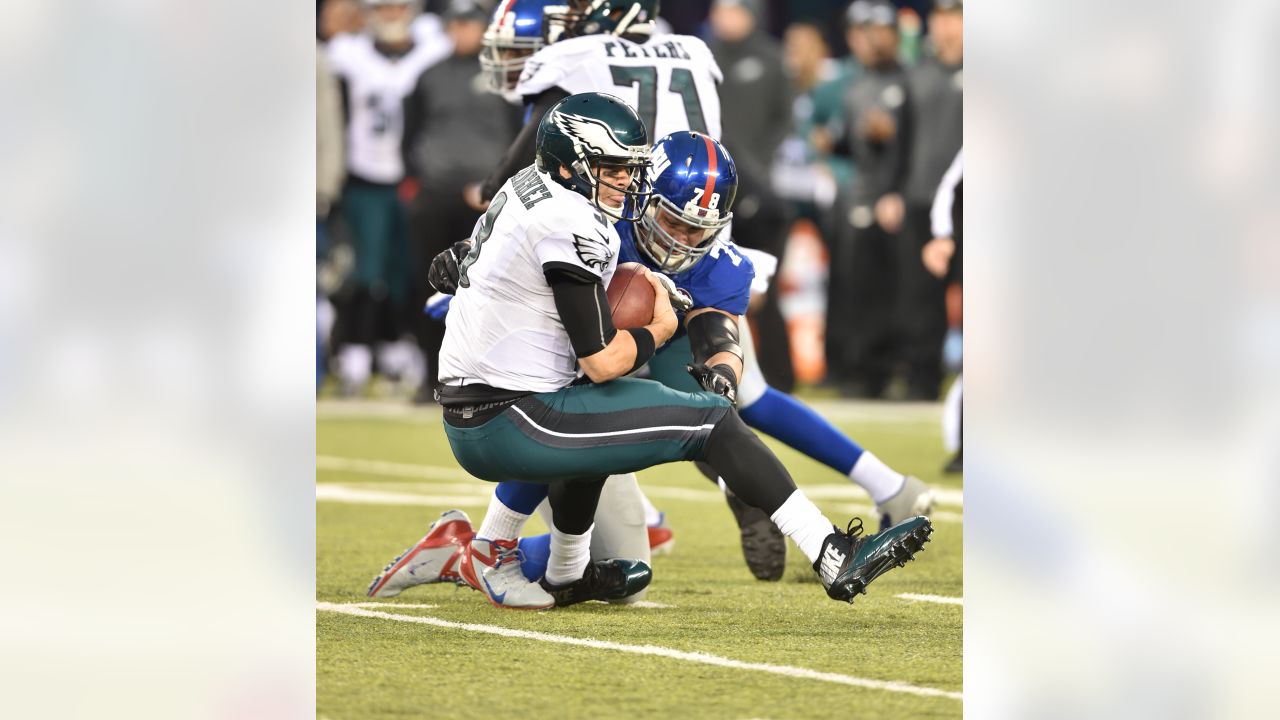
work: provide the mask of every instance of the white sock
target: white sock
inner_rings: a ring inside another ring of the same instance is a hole
[[[868,492],[875,503],[881,503],[897,494],[905,484],[905,475],[893,470],[871,452],[865,450],[861,455],[848,475],[852,481],[862,487]]]
[[[585,533],[578,535],[563,533],[552,526],[551,533],[550,553],[544,577],[548,584],[563,585],[581,579],[590,560],[590,549],[593,524]]]
[[[513,540],[519,537],[524,525],[530,516],[516,512],[504,505],[495,492],[492,496],[486,513],[476,536],[480,538],[491,540]]]
[[[640,495],[644,507],[645,521],[646,526],[654,527],[659,525],[663,519],[662,514],[642,492]]]
[[[780,530],[794,541],[811,563],[816,561],[822,549],[823,540],[834,531],[832,522],[797,488],[778,510],[771,515],[771,519]]]

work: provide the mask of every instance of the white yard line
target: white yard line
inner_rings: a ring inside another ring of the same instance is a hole
[[[963,606],[963,598],[941,596],[926,594],[917,594],[906,593],[896,595],[895,597],[906,600]]]
[[[878,517],[873,506],[869,504],[856,504],[841,504],[827,506],[838,512],[854,514],[868,520],[868,532],[873,527],[878,527]],[[928,516],[932,522],[955,523],[963,523],[963,514],[946,511],[936,510]],[[832,520],[837,519],[832,516]]]
[[[857,687],[916,695],[962,700],[962,693],[892,681],[884,681],[781,665],[745,662],[699,652],[690,652],[650,645],[632,645],[507,628],[496,626],[453,622],[427,616],[400,615],[374,611],[351,605],[318,602],[317,610],[355,616],[429,625],[443,628],[590,648],[661,657],[733,669],[755,671],[795,678],[815,680]]]
[[[476,480],[460,468],[455,467],[400,463],[376,460],[321,455],[316,457],[316,466],[318,470],[440,481]],[[807,484],[800,487],[811,498],[817,500],[868,500],[866,492],[854,484]],[[645,492],[653,497],[693,501],[720,502],[722,495],[717,490],[654,485],[646,485]],[[939,506],[963,507],[963,492],[955,489],[933,488]],[[489,486],[477,483],[476,487],[486,495]]]
[[[325,470],[433,480],[449,480],[474,479],[464,470],[458,467],[436,466],[391,462],[376,460],[319,455],[316,459],[317,470]]]
[[[627,604],[628,607],[632,607],[654,609],[669,609],[677,606],[649,601],[642,601]]]
[[[316,484],[316,501],[329,501],[355,504],[408,505],[456,507],[479,507],[488,505],[488,494],[460,495],[427,495],[370,490],[329,483]]]
[[[434,609],[440,607],[435,604],[421,604],[399,603],[377,602],[359,602],[347,604],[352,607],[392,609],[390,608],[403,609]]]

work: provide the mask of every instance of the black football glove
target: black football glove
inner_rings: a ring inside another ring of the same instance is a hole
[[[704,390],[721,395],[728,399],[732,404],[736,405],[736,379],[732,368],[725,364],[719,364],[709,368],[702,363],[688,365],[686,369]]]
[[[448,249],[438,254],[433,258],[428,273],[428,282],[439,292],[452,295],[456,293],[460,276],[459,263],[471,250],[471,240],[463,240],[456,243]]]

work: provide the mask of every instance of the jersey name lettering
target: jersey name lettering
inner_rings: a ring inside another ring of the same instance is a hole
[[[649,57],[668,58],[690,60],[692,56],[676,41],[669,41],[665,43],[648,47],[617,43],[612,41],[605,43],[604,47],[608,57],[627,57],[632,58]]]
[[[512,180],[512,185],[525,209],[530,209],[539,202],[551,197],[550,191],[542,181],[534,167],[527,167],[516,175]]]

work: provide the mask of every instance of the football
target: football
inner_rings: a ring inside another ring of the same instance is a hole
[[[614,325],[618,329],[640,328],[649,324],[652,320],[655,293],[652,284],[646,279],[644,265],[632,262],[618,265],[607,289],[607,296]]]

